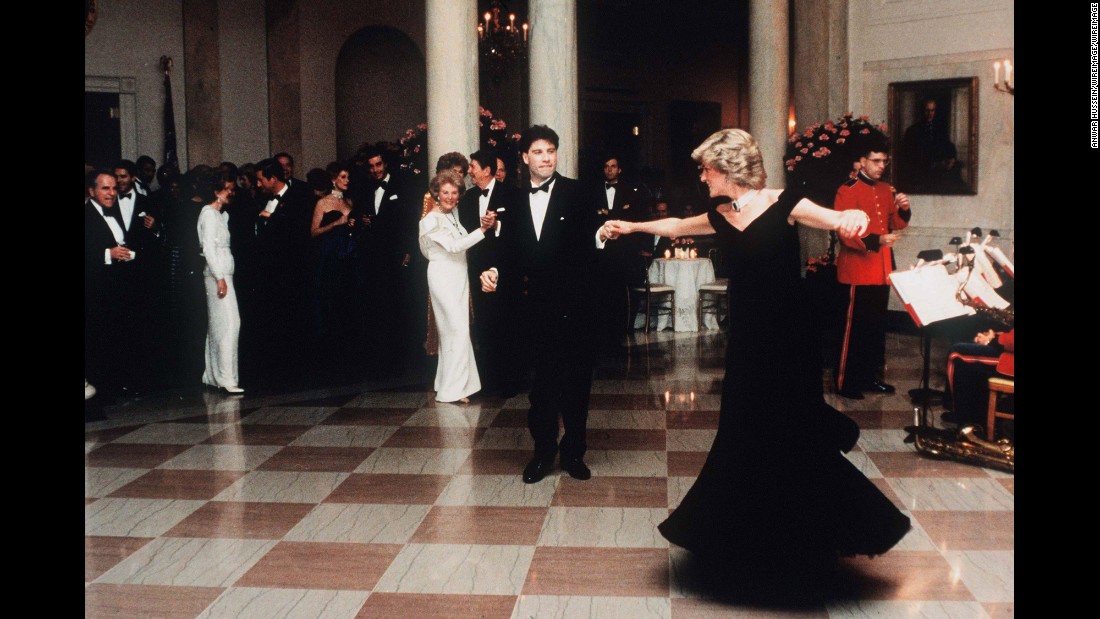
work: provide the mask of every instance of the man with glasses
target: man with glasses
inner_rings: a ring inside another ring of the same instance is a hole
[[[911,215],[909,198],[881,180],[889,160],[885,138],[869,136],[865,144],[861,146],[857,176],[844,184],[838,189],[834,206],[836,210],[860,209],[869,216],[869,224],[862,238],[842,239],[837,262],[839,283],[849,285],[849,302],[844,337],[841,345],[839,362],[835,372],[837,392],[845,398],[863,399],[863,392],[880,393],[893,393],[896,388],[881,381],[877,374],[885,362],[885,331],[889,293],[886,276],[895,269],[892,247],[900,237],[899,231],[907,227]]]

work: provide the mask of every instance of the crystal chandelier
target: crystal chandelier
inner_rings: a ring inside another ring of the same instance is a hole
[[[504,3],[497,0],[493,0],[488,11],[482,15],[482,22],[477,26],[481,59],[494,81],[499,81],[507,72],[509,65],[516,61],[526,61],[529,30],[528,23],[517,24],[516,13],[510,13]]]

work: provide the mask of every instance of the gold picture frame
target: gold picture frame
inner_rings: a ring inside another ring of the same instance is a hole
[[[976,195],[978,187],[978,77],[889,83],[889,124],[892,129],[891,152],[892,165],[890,171],[891,181],[899,191],[915,194],[952,195]]]

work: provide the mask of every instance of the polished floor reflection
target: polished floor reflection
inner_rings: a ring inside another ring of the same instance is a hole
[[[655,527],[688,491],[717,428],[724,345],[722,334],[639,334],[621,354],[608,354],[595,373],[587,459],[594,477],[583,483],[556,472],[537,484],[523,485],[519,474],[533,447],[525,423],[526,398],[476,398],[468,405],[436,404],[427,379],[331,386],[301,392],[234,397],[199,391],[164,393],[106,408],[85,426],[85,604],[87,617],[599,617],[1011,617],[1014,612],[1014,476],[962,463],[922,458],[903,440],[914,411],[905,392],[920,379],[919,339],[904,335],[889,336],[887,380],[899,386],[899,395],[870,397],[857,402],[826,396],[863,427],[859,445],[848,457],[914,520],[914,528],[896,549],[879,558],[846,560],[819,594],[811,596],[761,596],[703,572],[687,553],[667,543]],[[933,349],[933,377],[941,375],[944,353]]]

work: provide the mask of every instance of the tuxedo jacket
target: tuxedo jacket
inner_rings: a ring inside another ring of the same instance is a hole
[[[541,239],[536,237],[530,204],[530,192],[521,190],[517,206],[504,219],[498,246],[498,290],[504,293],[522,295],[530,304],[534,319],[541,327],[551,329],[561,324],[563,318],[576,317],[584,321],[590,316],[597,254],[595,243],[596,233],[602,223],[588,193],[576,180],[556,175],[541,232]]]
[[[113,261],[109,264],[105,263],[105,251],[118,246],[110,228],[95,206],[89,201],[85,206],[85,295],[86,307],[104,308],[110,304],[124,301],[133,291],[136,280],[135,276],[140,263],[146,257],[139,249],[135,260],[126,262]]]
[[[255,241],[254,246],[256,266],[260,271],[259,277],[263,281],[278,281],[288,286],[297,286],[308,271],[309,244],[310,238],[309,231],[312,214],[310,207],[312,193],[304,183],[295,183],[288,187],[272,214],[267,218],[257,216],[254,227]],[[259,198],[257,214],[264,209],[268,202],[267,196]]]
[[[480,273],[496,265],[499,241],[495,229],[486,232],[486,238],[467,250],[467,264],[471,282],[475,289],[480,290]],[[520,196],[514,187],[496,181],[487,206],[488,211],[497,211],[502,231],[504,225],[503,221],[508,218],[513,210],[518,207]],[[476,186],[466,191],[462,197],[457,208],[460,223],[468,233],[480,228],[480,191]]]
[[[403,175],[392,171],[379,208],[375,204],[375,191],[378,185],[375,181],[371,183],[368,190],[359,195],[363,204],[353,204],[354,210],[371,216],[371,226],[362,232],[365,245],[365,254],[370,256],[370,260],[383,262],[382,266],[390,266],[399,265],[405,254],[413,255],[419,252],[417,243],[419,214],[419,199],[421,195]]]

